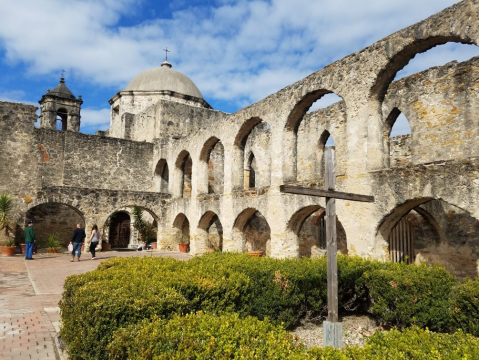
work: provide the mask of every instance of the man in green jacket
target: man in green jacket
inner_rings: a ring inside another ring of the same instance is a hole
[[[33,260],[32,256],[33,252],[34,245],[35,239],[35,234],[33,228],[33,222],[34,221],[30,220],[25,230],[25,241],[26,245],[25,258],[27,260]]]

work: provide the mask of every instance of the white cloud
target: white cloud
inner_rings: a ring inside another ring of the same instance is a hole
[[[94,109],[86,107],[87,108],[82,108],[81,113],[81,122],[80,127],[82,132],[86,132],[85,129],[100,130],[108,130],[110,123],[110,108],[104,109]]]
[[[423,19],[453,4],[455,0],[407,0],[395,1],[371,0],[363,2],[354,0],[321,1],[315,0],[271,1],[220,0],[214,8],[197,1],[171,2],[172,18],[147,20],[133,25],[122,26],[122,19],[132,19],[131,15],[140,13],[142,9],[155,9],[166,5],[153,0],[22,0],[18,1],[0,0],[0,48],[5,49],[5,59],[11,64],[26,64],[29,77],[57,72],[63,68],[75,77],[99,87],[124,88],[131,79],[143,70],[159,65],[165,56],[162,50],[166,45],[171,51],[169,58],[175,69],[187,74],[197,85],[207,100],[211,98],[236,103],[238,107],[258,100],[344,56],[362,48],[393,32]]]

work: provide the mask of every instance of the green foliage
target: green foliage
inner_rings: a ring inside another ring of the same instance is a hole
[[[147,242],[151,237],[153,233],[153,231],[151,225],[146,222],[143,217],[143,209],[135,206],[132,211],[132,212],[134,219],[133,225],[135,229],[139,232],[141,242]]]
[[[61,335],[68,345],[69,354],[72,359],[107,359],[106,348],[116,330],[155,317],[165,321],[173,317],[200,312],[221,316],[228,313],[236,313],[240,319],[253,316],[260,320],[267,320],[273,325],[288,329],[305,317],[319,319],[326,314],[327,293],[326,280],[326,259],[288,259],[252,258],[244,254],[217,253],[182,261],[165,258],[148,257],[140,258],[116,258],[101,263],[96,270],[86,274],[68,277],[65,283],[65,290],[60,304],[63,324]],[[338,257],[338,267],[340,311],[367,310],[385,325],[404,328],[414,324],[440,331],[447,331],[451,323],[451,296],[455,279],[441,268],[370,261],[356,257]],[[463,318],[456,320],[457,328],[464,326],[466,331],[473,331],[466,321],[469,315],[472,325],[477,318],[477,281],[470,285],[465,284],[456,291],[455,302]],[[465,306],[468,302],[475,304],[470,308]]]
[[[382,359],[475,359],[479,358],[479,339],[473,337],[460,331],[453,334],[443,334],[430,332],[428,329],[423,330],[413,326],[412,328],[401,331],[394,329],[388,332],[376,332],[372,337],[368,339],[366,345],[360,348],[347,346],[345,349],[319,348],[310,349],[308,352],[308,358],[315,359],[352,359],[359,360]]]
[[[60,248],[61,246],[61,241],[59,237],[55,234],[49,234],[46,239],[41,245],[45,248]]]
[[[14,239],[11,239],[12,227],[12,222],[11,213],[13,209],[13,198],[9,195],[3,192],[0,196],[0,231],[4,240],[5,245],[10,246],[14,245]]]
[[[453,327],[456,329],[461,329],[475,336],[479,337],[479,279],[471,280],[472,279],[467,279],[458,285],[453,294],[451,310],[451,315],[453,323]]]
[[[450,320],[449,312],[450,298],[456,279],[444,269],[438,266],[414,265],[407,265],[403,263],[387,263],[387,268],[369,271],[364,274],[365,283],[368,289],[371,300],[370,312],[382,323],[403,328],[414,324],[420,327],[428,327],[433,330],[444,330],[448,328]]]
[[[241,318],[236,314],[227,314],[216,316],[200,312],[182,317],[176,315],[170,320],[159,319],[145,320],[137,324],[117,330],[109,347],[110,359],[117,359],[240,359],[304,359],[306,351],[304,347],[294,342],[292,336],[279,326],[275,326],[269,320],[261,321],[252,317]]]

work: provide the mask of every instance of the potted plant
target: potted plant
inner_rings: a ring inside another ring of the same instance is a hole
[[[12,221],[11,217],[11,212],[13,208],[13,200],[11,196],[5,193],[0,195],[0,239],[2,244],[1,249],[1,254],[7,256],[13,256],[16,248],[14,239],[12,236],[12,230],[11,225]]]
[[[249,239],[249,243],[251,244],[251,250],[247,251],[247,254],[251,257],[260,257],[264,256],[264,250],[261,250],[261,244],[263,239],[261,235],[259,233],[255,232],[253,233],[248,233],[246,237]]]
[[[178,243],[179,247],[179,251],[183,253],[188,253],[189,241],[182,236],[179,241]]]
[[[61,248],[60,239],[54,234],[49,234],[45,242],[45,247],[48,253],[56,253],[60,252]]]

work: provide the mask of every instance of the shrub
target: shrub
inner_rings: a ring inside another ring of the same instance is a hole
[[[479,359],[479,339],[459,331],[453,334],[443,334],[430,332],[429,330],[423,330],[413,326],[412,328],[401,331],[394,329],[388,332],[376,332],[367,340],[366,345],[360,348],[347,346],[345,349],[321,348],[313,348],[308,351],[308,358],[321,359],[351,359],[360,360],[383,359]]]
[[[306,349],[294,341],[292,336],[280,327],[273,325],[269,320],[261,321],[252,317],[241,318],[236,314],[225,314],[218,317],[200,312],[182,317],[176,316],[169,320],[155,318],[151,321],[145,320],[139,323],[117,330],[109,347],[110,359],[224,359],[228,358],[265,359],[304,359]]]
[[[420,327],[428,327],[433,330],[442,331],[447,330],[450,323],[449,309],[451,293],[455,283],[455,278],[444,269],[438,266],[414,265],[407,265],[403,263],[388,263],[387,268],[368,271],[364,275],[365,283],[368,288],[371,302],[370,312],[383,324],[396,326],[402,328],[415,324]]]
[[[451,311],[452,322],[455,329],[460,329],[475,336],[479,336],[479,280],[466,279],[464,282],[460,283],[453,293]]]

